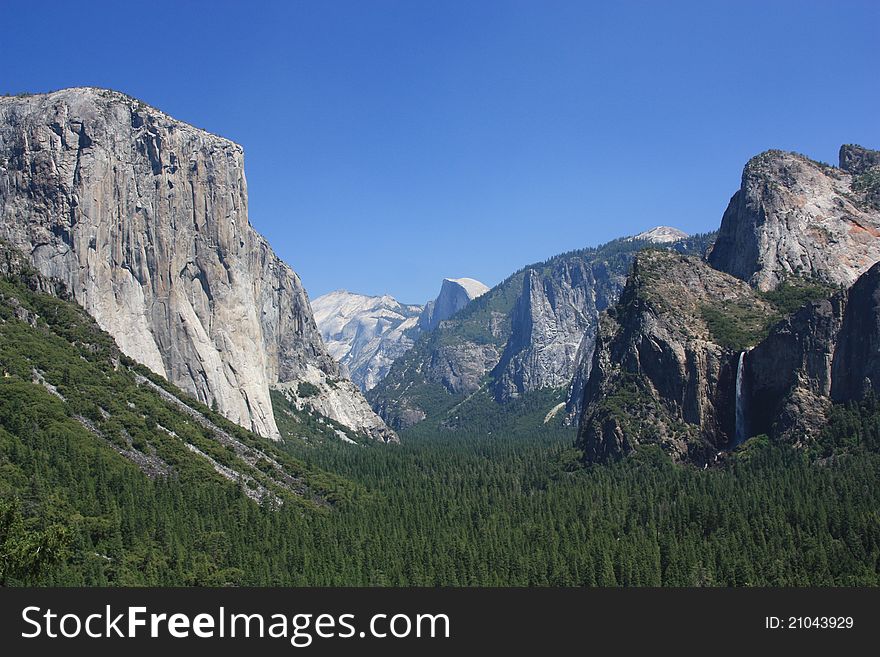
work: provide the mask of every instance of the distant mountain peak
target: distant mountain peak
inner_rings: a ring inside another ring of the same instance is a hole
[[[668,226],[658,226],[640,233],[629,239],[634,240],[640,240],[649,241],[653,243],[672,243],[687,238],[688,234],[676,228]]]
[[[419,319],[419,326],[422,331],[432,331],[438,326],[440,322],[450,318],[472,300],[484,294],[489,290],[488,286],[477,280],[470,278],[465,277],[461,278],[444,278],[440,292],[436,299],[427,303]]]
[[[316,322],[328,351],[349,373],[353,382],[365,391],[373,387],[387,372],[393,360],[412,346],[418,318],[423,306],[403,304],[389,295],[373,296],[355,293],[344,290],[336,290],[312,300],[311,305]]]
[[[445,278],[444,280],[458,285],[465,289],[472,300],[480,296],[489,290],[490,288],[481,282],[475,279],[466,277],[460,278]]]

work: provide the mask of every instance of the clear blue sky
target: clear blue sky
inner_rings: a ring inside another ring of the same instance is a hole
[[[834,164],[843,141],[880,147],[880,1],[594,2],[387,1],[237,2],[30,2],[2,0],[0,92],[43,91],[80,84],[120,89],[198,126],[234,139],[245,147],[252,223],[299,273],[312,297],[340,287],[419,303],[436,294],[442,276],[471,276],[493,285],[524,264],[664,223],[692,232],[715,229],[748,157],[768,148],[793,149]]]

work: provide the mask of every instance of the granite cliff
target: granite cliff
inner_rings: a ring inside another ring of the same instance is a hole
[[[762,290],[774,289],[784,279],[794,275],[815,278],[834,285],[849,286],[880,258],[880,152],[845,144],[839,154],[840,168],[820,163],[799,154],[772,150],[752,158],[744,169],[740,188],[733,196],[723,216],[717,239],[708,258],[712,266],[746,281]]]
[[[713,269],[698,258],[657,251],[639,253],[617,306],[601,317],[579,425],[579,443],[588,461],[603,461],[623,456],[642,443],[658,443],[678,460],[705,461],[734,441],[735,432],[734,382],[740,345],[732,343],[727,334],[759,335],[775,312],[748,284]],[[715,325],[718,317],[736,317],[735,331]]]
[[[469,278],[451,279],[447,278],[442,281],[440,292],[437,297],[425,305],[419,317],[418,326],[420,331],[427,332],[434,330],[441,322],[450,318],[463,308],[471,301],[487,292],[489,288],[479,281]]]
[[[26,254],[34,267],[47,277],[61,281],[100,326],[114,337],[122,351],[242,426],[268,437],[279,436],[268,389],[310,377],[339,378],[338,366],[324,349],[301,281],[249,224],[242,148],[231,141],[199,130],[121,93],[96,88],[77,88],[39,95],[0,98],[0,237]],[[350,390],[342,402],[366,423],[356,428],[383,440],[395,437],[374,415],[356,390]]]

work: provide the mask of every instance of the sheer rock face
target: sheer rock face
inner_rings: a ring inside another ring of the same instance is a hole
[[[869,392],[880,393],[880,262],[859,279],[849,291],[846,297],[846,313],[841,326],[837,348],[832,366],[831,397],[836,401],[859,399]]]
[[[595,267],[583,259],[559,260],[548,272],[540,272],[535,269],[527,269],[523,280],[523,289],[514,312],[511,337],[495,371],[495,398],[502,402],[527,392],[544,388],[557,388],[571,385],[578,363],[577,356],[584,342],[589,342],[595,333],[599,313],[615,301],[622,288],[624,277],[611,275],[603,265]]]
[[[578,441],[588,461],[604,461],[622,456],[641,444],[659,444],[676,459],[705,463],[734,440],[735,424],[735,378],[739,352],[717,343],[705,318],[704,306],[708,303],[749,307],[756,318],[772,315],[772,311],[747,284],[712,268],[698,258],[657,251],[638,254],[618,306],[600,318],[592,367],[584,393],[583,409],[579,426]]]
[[[769,335],[747,354],[744,361],[746,436],[766,434],[774,438],[797,444],[810,435],[814,435],[821,429],[829,409],[832,383],[832,368],[846,306],[846,293],[839,293],[828,299],[813,302],[772,328]]]
[[[436,299],[427,303],[422,311],[418,321],[418,326],[421,331],[426,332],[434,330],[441,322],[450,318],[474,299],[480,296],[489,290],[487,286],[477,280],[469,278],[451,279],[443,279],[440,292]]]
[[[270,384],[299,379],[310,365],[330,376],[338,375],[337,365],[325,350],[311,314],[308,299],[296,274],[275,255],[263,238],[249,225],[242,148],[233,142],[192,127],[121,93],[80,87],[42,95],[0,99],[0,237],[29,255],[32,264],[44,275],[61,280],[77,300],[118,343],[123,351],[210,405],[214,404],[226,417],[267,437],[278,436],[269,396]]]
[[[841,169],[815,162],[801,155],[779,151],[768,151],[752,159],[745,167],[740,190],[733,196],[723,217],[717,240],[709,256],[712,266],[746,281],[762,290],[774,289],[785,277],[795,274],[811,277],[836,285],[849,286],[880,258],[880,169],[877,165],[880,153],[853,146],[844,146],[840,152]]]
[[[768,336],[746,357],[746,365],[750,434],[766,433],[772,437],[797,443],[821,430],[831,403],[860,400],[867,394],[880,392],[880,262],[861,276],[849,290],[838,292],[828,299],[811,303],[773,328]]]
[[[329,352],[348,372],[352,380],[363,392],[372,389],[387,373],[394,361],[411,347],[418,332],[417,321],[422,310],[422,306],[402,304],[390,296],[368,296],[340,290],[316,298],[311,304],[317,324]]]

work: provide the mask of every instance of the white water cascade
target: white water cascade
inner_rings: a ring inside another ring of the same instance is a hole
[[[748,437],[745,403],[743,392],[744,361],[746,352],[742,351],[739,356],[736,375],[735,392],[735,426],[734,447],[743,443]]]

